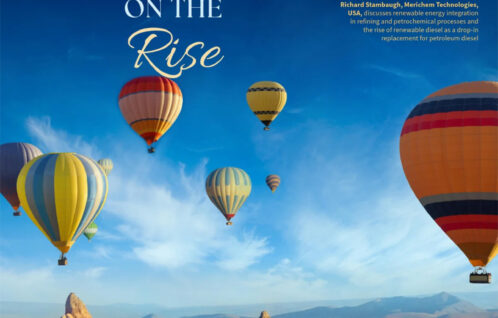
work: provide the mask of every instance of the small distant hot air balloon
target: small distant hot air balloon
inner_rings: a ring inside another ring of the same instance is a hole
[[[22,213],[19,211],[20,203],[18,196],[16,185],[19,173],[24,165],[32,159],[43,154],[40,149],[33,145],[28,143],[17,142],[15,143],[8,143],[0,145],[0,191],[14,209],[14,216],[18,216]]]
[[[468,82],[444,88],[428,96],[417,105],[409,115],[402,129],[400,143],[400,153],[404,172],[413,191],[428,213],[455,244],[461,249],[476,270],[470,275],[470,283],[489,283],[492,275],[486,272],[485,267],[498,253],[498,82],[487,82]]]
[[[112,160],[107,158],[103,158],[103,159],[98,160],[98,164],[102,167],[106,175],[108,176],[110,172],[111,172],[113,168],[113,164]]]
[[[123,86],[119,95],[119,107],[124,117],[133,130],[143,138],[150,147],[148,152],[152,154],[155,150],[152,144],[159,140],[164,133],[169,129],[176,120],[182,108],[183,99],[181,91],[177,84],[173,81],[167,78],[159,76],[146,76],[133,79]]]
[[[268,175],[266,178],[266,182],[268,186],[271,190],[273,192],[276,190],[280,183],[280,178],[278,175],[272,174],[273,175]]]
[[[90,223],[84,231],[85,232],[83,232],[85,236],[89,241],[94,237],[98,230],[98,226],[94,223],[96,222],[91,222],[93,223]]]
[[[241,169],[232,167],[227,167],[214,170],[207,178],[206,183],[206,191],[209,198],[225,217],[227,221],[226,225],[233,225],[230,221],[245,202],[251,191],[251,181],[247,173]]]
[[[275,119],[285,106],[287,99],[287,95],[283,86],[276,82],[266,81],[256,82],[248,89],[246,97],[250,108],[258,118],[265,126],[264,130],[269,130],[269,126],[274,119]]]
[[[64,254],[68,252],[73,244],[88,226],[93,222],[100,212],[106,200],[108,189],[107,177],[99,164],[90,158],[74,153],[51,153],[36,158],[32,160],[22,168],[17,181],[17,189],[21,203],[31,220],[48,239],[63,253],[59,261],[59,265],[67,265],[67,260]]]

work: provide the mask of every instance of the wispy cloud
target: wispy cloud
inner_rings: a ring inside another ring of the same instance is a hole
[[[403,70],[391,67],[374,64],[370,64],[365,67],[375,70],[389,74],[398,77],[405,79],[422,79],[424,78],[421,74],[410,72]]]
[[[26,126],[31,136],[36,139],[37,143],[42,150],[46,152],[72,152],[76,151],[81,154],[94,158],[99,158],[100,154],[96,146],[84,141],[82,137],[69,134],[65,131],[53,129],[51,123],[50,117],[29,117],[26,121]]]
[[[83,275],[86,277],[94,279],[99,278],[102,276],[107,269],[106,267],[93,267],[95,268],[90,268],[85,271],[84,271]]]
[[[171,166],[149,156],[144,158],[139,155],[130,154],[124,158],[117,153],[112,157],[115,167],[110,178],[110,188],[108,198],[103,213],[109,213],[117,220],[115,227],[110,229],[114,234],[110,236],[105,233],[103,239],[114,239],[121,237],[133,243],[129,251],[138,259],[152,266],[174,269],[190,265],[196,265],[212,261],[223,269],[242,270],[254,264],[271,251],[265,238],[260,238],[253,235],[238,235],[225,226],[223,218],[205,195],[204,185],[206,174],[205,168],[207,161],[202,161],[191,172],[187,172],[185,165]],[[31,134],[43,148],[49,151],[75,151],[96,158],[100,152],[97,145],[87,143],[79,136],[75,136],[52,128],[49,117],[43,118],[29,118],[26,124]],[[101,249],[99,256],[108,257],[108,249]],[[137,162],[144,163],[137,166]]]

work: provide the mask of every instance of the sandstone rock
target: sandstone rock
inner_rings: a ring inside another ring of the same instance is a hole
[[[259,318],[271,318],[269,314],[265,311],[264,311],[262,312],[261,313],[261,314]]]
[[[74,293],[70,293],[66,301],[65,310],[65,315],[60,318],[92,318],[91,314],[89,313],[84,304]]]

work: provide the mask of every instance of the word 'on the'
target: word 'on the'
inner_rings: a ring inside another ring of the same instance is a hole
[[[186,11],[188,19],[196,17],[203,18],[222,18],[221,5],[221,0],[165,0],[166,11],[175,11],[175,18],[181,18],[183,13]],[[146,18],[150,18],[154,14],[161,18],[163,13],[163,0],[127,0],[125,3],[124,8],[126,15],[131,18],[139,18],[145,15]],[[196,11],[195,16],[194,11]]]

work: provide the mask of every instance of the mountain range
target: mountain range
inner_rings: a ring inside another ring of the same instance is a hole
[[[447,293],[443,292],[429,297],[401,297],[381,298],[356,306],[346,306],[337,308],[322,306],[300,311],[271,316],[274,318],[363,318],[367,317],[372,318],[461,318],[465,317],[472,318],[498,318],[498,311],[487,311],[476,306],[469,302]],[[185,318],[247,318],[243,316],[220,314],[214,315],[207,315],[184,317]]]

